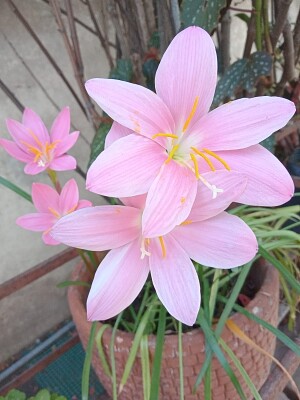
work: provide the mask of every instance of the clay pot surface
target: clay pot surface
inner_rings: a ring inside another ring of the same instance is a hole
[[[183,334],[183,352],[185,400],[204,399],[203,384],[199,386],[197,394],[191,394],[198,374],[205,359],[205,340],[201,329],[195,329]],[[261,288],[247,306],[246,309],[273,325],[277,327],[278,319],[279,289],[279,282],[277,270],[272,266],[263,264],[262,269],[266,273]],[[225,325],[222,335],[223,340],[231,347],[257,388],[260,389],[269,374],[271,363],[270,359],[234,336]],[[166,335],[162,362],[160,392],[159,400],[179,400],[179,377],[178,344],[177,335]],[[86,319],[86,312],[85,303],[88,291],[82,286],[70,286],[68,290],[68,298],[70,310],[82,344],[86,348],[89,336],[91,325]],[[276,339],[270,332],[242,314],[236,313],[231,318],[242,330],[245,334],[268,353],[273,354],[275,349]],[[235,400],[240,398],[226,373],[214,356],[212,363],[212,399],[217,400]],[[143,392],[141,362],[138,356],[133,366],[131,373],[127,382],[118,398],[122,400],[143,400]],[[132,343],[133,334],[118,330],[115,341],[115,356],[117,381],[120,382]],[[92,364],[97,376],[109,395],[112,395],[112,387],[110,378],[103,371],[95,346],[93,352]],[[72,273],[72,280],[88,281],[88,274],[82,265],[78,264]],[[109,361],[109,347],[112,329],[108,328],[104,333],[102,339],[107,358]],[[230,360],[231,365],[237,376],[247,398],[252,399],[250,390]],[[150,363],[154,356],[155,344],[155,335],[149,335]],[[102,324],[98,323],[98,330]]]

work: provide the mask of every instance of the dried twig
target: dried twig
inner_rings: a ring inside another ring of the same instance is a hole
[[[35,41],[50,63],[69,89],[77,103],[85,115],[87,115],[85,108],[75,91],[61,69],[45,47],[40,40],[27,21],[15,5],[12,0],[6,0],[14,13],[24,26],[25,28]]]
[[[220,55],[221,53],[223,71],[224,71],[229,67],[230,63],[230,32],[231,18],[228,9],[222,19],[221,26],[220,50]]]
[[[284,29],[288,13],[289,8],[292,2],[292,0],[279,0],[278,4],[275,23],[271,34],[271,40],[272,46],[274,49],[280,36]]]
[[[25,107],[22,104],[16,97],[12,92],[5,84],[0,78],[0,87],[3,91],[10,99],[21,112],[23,112]]]
[[[118,39],[120,46],[122,50],[122,55],[125,59],[130,57],[130,51],[127,40],[126,41],[127,36],[126,32],[119,19],[118,16],[115,0],[110,0],[106,2],[107,8],[107,9],[116,31],[116,35]]]
[[[256,14],[252,13],[250,19],[248,23],[248,30],[245,45],[243,56],[243,58],[249,58],[251,53],[252,46],[254,42],[255,38],[255,15]]]
[[[295,65],[297,64],[299,59],[300,53],[300,10],[299,10],[297,18],[294,29],[293,38],[294,43],[295,61]]]
[[[77,83],[86,106],[87,112],[89,116],[92,121],[95,128],[97,128],[99,124],[100,118],[99,114],[96,111],[93,104],[90,99],[85,89],[84,85],[83,66],[81,58],[80,50],[76,32],[76,28],[72,16],[73,15],[70,1],[66,0],[67,9],[68,15],[68,20],[71,34],[72,44],[69,39],[62,17],[62,14],[58,5],[57,0],[50,0],[50,1],[59,30],[63,38],[65,46],[69,56]]]
[[[172,17],[174,29],[176,34],[179,31],[181,23],[180,18],[180,12],[178,0],[170,0],[170,5]]]
[[[111,69],[114,67],[114,64],[112,56],[110,52],[109,46],[108,42],[103,35],[100,28],[91,5],[90,0],[86,0],[86,4],[88,8],[90,15],[96,31],[97,36],[98,36],[100,43],[106,55],[109,65]]]
[[[284,56],[284,64],[282,76],[280,81],[277,85],[275,92],[275,96],[282,96],[286,83],[291,80],[295,77],[294,60],[294,50],[293,37],[290,24],[289,22],[286,22],[283,32],[284,40],[283,54]]]

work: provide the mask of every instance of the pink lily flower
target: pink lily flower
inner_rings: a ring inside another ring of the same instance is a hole
[[[122,199],[124,206],[100,206],[77,211],[59,220],[52,229],[51,234],[58,241],[77,248],[99,251],[111,249],[98,268],[87,300],[87,314],[89,320],[106,320],[116,315],[132,303],[141,290],[150,272],[154,286],[158,296],[170,314],[187,325],[194,325],[200,306],[200,287],[198,277],[191,259],[202,264],[218,268],[231,268],[244,264],[253,258],[257,251],[257,241],[251,229],[240,219],[223,211],[232,202],[232,198],[244,190],[246,182],[243,176],[237,178],[223,172],[218,175],[208,172],[205,178],[210,179],[216,185],[223,181],[224,190],[213,203],[210,195],[203,185],[200,185],[195,201],[188,219],[167,234],[154,238],[147,238],[142,231],[141,222],[146,194]],[[159,224],[159,220],[152,223]]]
[[[289,200],[294,193],[294,186],[291,178],[286,170],[278,160],[258,143],[286,124],[295,112],[295,105],[286,99],[266,96],[232,101],[208,113],[214,95],[217,79],[217,60],[215,47],[211,38],[204,30],[198,27],[189,27],[178,34],[171,43],[163,56],[158,68],[155,81],[156,94],[142,86],[111,79],[91,79],[86,84],[87,92],[115,122],[106,140],[106,148],[98,157],[89,169],[87,177],[87,189],[103,195],[119,197],[133,196],[148,192],[143,220],[143,226],[147,227],[153,217],[163,205],[169,211],[162,220],[158,231],[150,232],[154,236],[166,233],[187,218],[196,195],[197,181],[200,180],[210,191],[213,199],[223,190],[222,181],[217,189],[208,181],[203,179],[203,172],[212,171],[216,174],[223,170],[231,174],[237,172],[244,173],[248,179],[246,189],[235,201],[251,205],[270,206],[277,206]]]
[[[50,130],[50,134],[39,116],[31,109],[25,108],[22,119],[22,123],[11,119],[6,120],[7,128],[14,141],[12,141],[2,138],[0,140],[0,145],[13,157],[27,164],[24,169],[25,174],[35,175],[47,169],[58,171],[72,170],[76,168],[76,162],[75,158],[69,155],[65,154],[76,142],[79,135],[78,131],[69,134],[70,128],[70,112],[69,107],[65,107],[57,116]]]
[[[42,238],[45,244],[50,245],[56,245],[61,243],[48,234],[53,225],[62,217],[71,213],[76,210],[92,206],[91,202],[87,200],[79,200],[79,194],[78,187],[75,180],[71,178],[64,186],[60,194],[50,186],[39,183],[33,183],[32,188],[32,197],[33,203],[38,212],[29,214],[19,217],[16,221],[17,224],[23,228],[32,231],[43,232]]]

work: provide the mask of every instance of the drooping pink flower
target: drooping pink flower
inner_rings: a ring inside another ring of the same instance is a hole
[[[38,183],[33,183],[32,188],[32,197],[33,203],[38,212],[29,214],[19,217],[16,221],[17,224],[23,228],[32,231],[43,232],[42,238],[45,244],[54,245],[61,243],[49,235],[49,232],[52,227],[60,218],[73,212],[73,211],[92,206],[91,202],[87,200],[79,200],[79,194],[78,187],[75,180],[71,178],[64,186],[60,194],[49,185]]]
[[[70,112],[69,107],[65,107],[57,116],[50,130],[50,134],[39,116],[31,109],[25,108],[22,119],[22,123],[11,119],[6,120],[7,128],[14,141],[0,138],[0,145],[13,157],[20,161],[26,163],[24,172],[31,175],[37,174],[47,169],[58,171],[72,170],[76,168],[76,162],[75,158],[69,155],[65,154],[76,142],[79,135],[78,131],[70,133]]]
[[[200,306],[200,289],[198,277],[191,259],[202,264],[218,268],[231,268],[244,264],[253,258],[257,251],[257,241],[252,231],[242,220],[223,211],[244,188],[246,183],[243,177],[235,178],[231,175],[221,172],[219,176],[210,172],[204,177],[217,185],[222,181],[224,190],[212,203],[210,195],[203,185],[200,185],[191,213],[185,221],[167,234],[150,239],[140,226],[146,196],[143,195],[121,199],[126,206],[100,206],[77,211],[59,220],[52,229],[50,234],[57,240],[68,245],[79,248],[99,251],[112,249],[104,259],[97,270],[87,301],[88,320],[103,320],[111,318],[130,305],[140,292],[150,272],[158,296],[170,314],[187,325],[194,325]],[[159,224],[159,221],[152,220],[152,224]]]
[[[209,112],[215,90],[217,79],[217,60],[215,47],[211,38],[202,28],[190,27],[179,33],[174,39],[163,56],[158,68],[155,81],[156,94],[141,86],[112,79],[91,79],[86,84],[87,92],[115,122],[106,140],[106,149],[102,152],[89,169],[87,177],[87,189],[100,194],[119,197],[138,195],[149,191],[142,223],[145,227],[163,204],[169,211],[166,218],[162,219],[160,227],[165,234],[186,218],[190,211],[196,194],[197,180],[202,180],[202,172],[226,170],[232,175],[237,171],[247,174],[248,182],[245,190],[236,201],[251,205],[276,206],[288,201],[294,192],[294,186],[291,178],[280,162],[269,152],[257,143],[285,125],[295,112],[295,105],[286,99],[268,96],[235,100]],[[213,188],[208,181],[203,181],[214,198],[223,189],[221,181],[220,188]],[[155,236],[159,232],[152,232]]]

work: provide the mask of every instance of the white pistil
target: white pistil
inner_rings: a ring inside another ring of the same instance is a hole
[[[215,199],[217,197],[218,193],[223,193],[224,190],[220,188],[218,188],[214,185],[212,185],[205,179],[201,176],[199,178],[206,187],[212,191],[212,198]]]
[[[38,162],[38,166],[43,167],[45,167],[45,165],[44,161],[40,159]]]
[[[145,256],[149,256],[147,257],[151,256],[151,253],[150,252],[146,250],[145,245],[145,243],[147,239],[142,239],[142,242],[140,250],[141,250],[141,259],[144,259]]]

